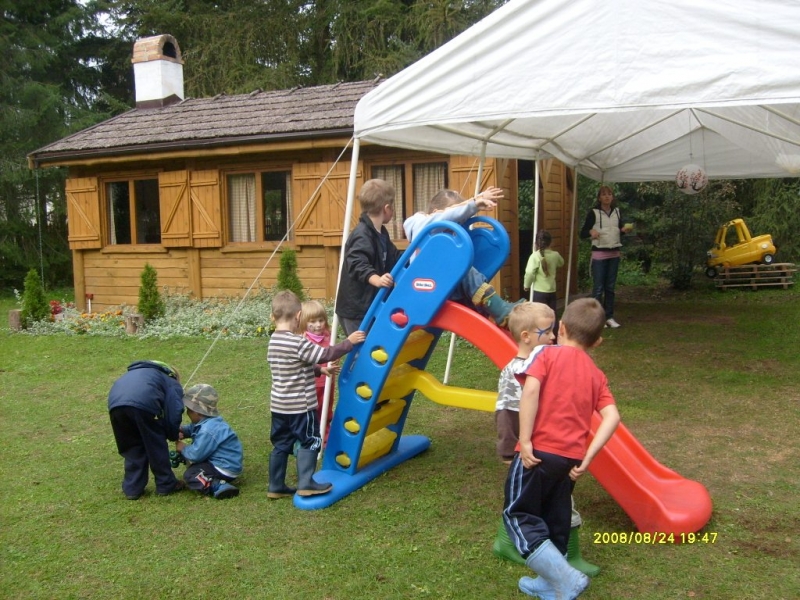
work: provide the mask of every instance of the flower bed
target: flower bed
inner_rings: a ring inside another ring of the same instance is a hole
[[[136,335],[143,338],[171,339],[177,337],[196,336],[210,338],[221,336],[233,339],[261,337],[269,335],[272,293],[262,289],[243,300],[236,298],[219,298],[194,300],[183,294],[164,292],[165,308],[164,315],[145,323]],[[119,306],[100,312],[87,313],[78,311],[73,304],[53,299],[51,306],[51,320],[37,322],[21,332],[34,335],[52,335],[56,334],[125,337],[125,316],[137,312],[135,307]]]

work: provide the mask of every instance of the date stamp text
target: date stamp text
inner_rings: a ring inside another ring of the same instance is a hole
[[[592,537],[594,544],[613,545],[630,545],[687,544],[716,544],[718,532],[690,533],[641,532],[631,531],[633,532],[593,532]]]

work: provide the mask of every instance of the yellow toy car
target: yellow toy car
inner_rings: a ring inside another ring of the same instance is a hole
[[[716,234],[714,246],[707,253],[707,262],[706,275],[711,278],[716,277],[720,268],[756,263],[772,264],[777,250],[773,242],[771,235],[767,234],[752,237],[748,228],[743,219],[738,218],[730,221],[721,226]]]

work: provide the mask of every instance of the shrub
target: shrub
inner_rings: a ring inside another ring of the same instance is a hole
[[[51,313],[51,309],[45,297],[44,291],[40,277],[38,273],[35,269],[30,269],[24,281],[24,288],[22,296],[21,322],[23,327],[27,328],[35,322],[42,321],[49,318]]]
[[[727,181],[712,181],[703,191],[695,195],[684,195],[670,182],[642,184],[639,190],[660,195],[661,203],[642,211],[642,220],[649,224],[649,231],[654,240],[655,259],[666,266],[666,276],[675,290],[689,290],[695,273],[705,265],[708,249],[718,226],[736,215],[738,207],[733,196],[734,187]]]
[[[280,262],[280,268],[277,280],[276,289],[281,290],[288,290],[294,292],[297,297],[303,302],[306,298],[304,288],[297,274],[297,264],[296,251],[292,249],[282,251]]]
[[[158,289],[157,276],[156,270],[147,262],[141,275],[141,283],[139,291],[138,310],[142,315],[146,321],[153,319],[160,316],[164,313],[164,302]]]
[[[750,231],[752,235],[771,234],[778,251],[776,258],[777,262],[794,262],[800,260],[800,243],[796,234],[800,225],[800,180],[796,179],[767,179],[750,182],[750,188],[755,199],[751,215],[746,217]]]

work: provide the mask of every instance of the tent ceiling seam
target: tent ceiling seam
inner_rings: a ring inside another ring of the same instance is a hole
[[[679,114],[683,110],[678,110],[662,118],[650,123],[644,127],[632,132],[626,136],[618,139],[615,141],[601,148],[586,156],[588,158],[599,154],[611,148],[616,146],[625,141],[639,135],[661,123]],[[641,153],[636,156],[640,156],[644,153]],[[665,144],[663,144],[657,147],[661,147]]]
[[[790,116],[778,110],[766,105],[762,105],[762,108],[766,111],[771,113],[795,125],[800,126],[800,120],[796,118]]]
[[[734,119],[724,116],[720,114],[698,108],[697,110],[704,113],[730,123],[777,140],[785,142],[792,145],[800,147],[800,140],[793,140],[768,131],[764,129],[740,122]]]
[[[433,129],[482,142],[486,141],[484,136],[475,133],[471,133],[457,128],[444,125],[430,125],[429,127]],[[530,144],[507,142],[509,141],[498,142],[494,142],[506,147],[517,148],[539,152],[540,148],[535,145]]]
[[[569,126],[563,129],[550,138],[546,140],[546,143],[554,143],[560,137],[591,119],[597,115],[597,113],[591,113],[580,119]]]

